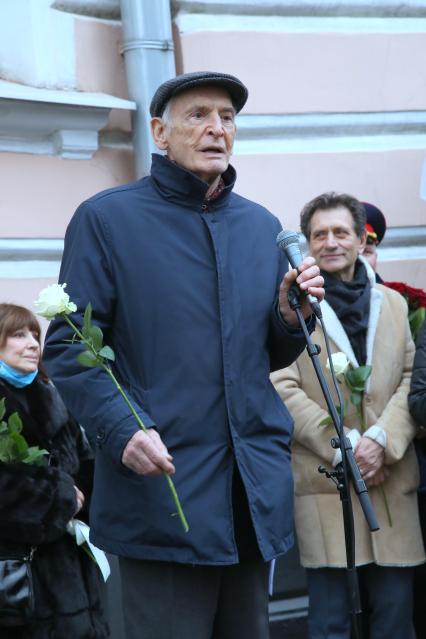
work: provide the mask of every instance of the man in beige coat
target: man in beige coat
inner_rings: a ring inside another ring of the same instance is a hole
[[[356,562],[370,639],[410,639],[414,637],[412,625],[412,567],[425,561],[419,525],[416,494],[418,471],[412,440],[415,434],[415,425],[408,412],[407,402],[414,349],[407,320],[407,308],[404,299],[396,292],[376,283],[373,270],[360,256],[365,244],[365,212],[361,202],[346,194],[327,193],[309,202],[302,211],[301,227],[308,241],[311,255],[316,258],[325,280],[326,298],[321,304],[325,325],[331,340],[332,352],[344,352],[353,368],[369,363],[373,367],[363,397],[362,406],[364,425],[360,421],[344,384],[341,389],[346,400],[345,429],[352,443],[356,460],[367,486],[380,526],[380,532],[370,533],[357,499],[353,497],[356,540]],[[340,461],[339,454],[329,446],[335,427],[319,425],[327,416],[326,404],[306,350],[291,367],[273,373],[272,381],[295,420],[293,459],[295,483],[296,526],[302,563],[307,569],[309,596],[309,639],[349,639],[350,633],[345,570],[346,562],[341,504],[335,485],[316,470],[321,463],[331,468]],[[327,354],[322,330],[318,325],[314,340],[321,348],[320,359],[331,387],[331,378],[326,366]]]

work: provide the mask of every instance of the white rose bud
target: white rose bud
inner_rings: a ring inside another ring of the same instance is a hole
[[[34,303],[37,314],[51,321],[57,315],[64,313],[67,315],[77,310],[76,305],[70,301],[69,295],[64,290],[67,284],[52,284],[41,291],[38,298]]]
[[[350,363],[346,355],[342,352],[338,352],[333,354],[332,355],[332,362],[335,373],[337,377],[343,376],[346,372],[350,364]],[[328,358],[327,361],[326,366],[330,371],[330,363]]]

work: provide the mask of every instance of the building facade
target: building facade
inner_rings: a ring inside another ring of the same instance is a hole
[[[399,1],[213,0],[5,0],[0,6],[0,299],[30,306],[41,288],[57,280],[65,228],[79,202],[96,192],[135,179],[148,171],[152,147],[148,132],[147,107],[156,86],[176,73],[200,70],[217,70],[235,74],[247,84],[251,96],[237,121],[238,131],[233,161],[238,173],[237,192],[265,205],[280,218],[284,227],[299,230],[299,212],[306,201],[327,190],[346,191],[383,209],[389,228],[379,252],[380,273],[385,280],[401,280],[420,287],[426,287],[426,40],[426,0]],[[304,583],[289,557],[287,568],[293,576],[290,586],[278,574],[279,588],[298,594]]]

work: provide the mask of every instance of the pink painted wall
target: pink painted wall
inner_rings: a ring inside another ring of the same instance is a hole
[[[127,151],[107,149],[100,149],[91,160],[65,160],[55,157],[18,154],[0,153],[0,171],[2,186],[0,193],[1,226],[0,237],[6,238],[21,237],[37,237],[52,238],[63,237],[67,224],[75,209],[83,200],[99,191],[133,180],[133,154]]]
[[[425,260],[408,260],[404,261],[400,260],[384,261],[379,258],[377,269],[382,278],[386,281],[400,281],[408,283],[413,286],[421,288],[426,290],[426,275]]]
[[[34,311],[33,303],[37,298],[39,293],[42,289],[57,281],[50,278],[36,278],[32,279],[0,279],[0,301],[25,306]],[[42,330],[44,338],[49,322],[43,318],[38,317]]]
[[[121,25],[113,24],[91,20],[75,19],[76,80],[77,89],[82,91],[109,94],[128,100],[128,94],[124,58],[120,52],[122,37]],[[105,128],[131,132],[131,123],[130,112],[122,110],[116,110],[111,112],[108,124]]]
[[[77,88],[83,91],[108,93],[128,100],[128,95],[124,62],[124,58],[120,53],[122,34],[121,25],[91,20],[75,19],[75,40]]]
[[[400,151],[333,153],[325,153],[274,155],[262,155],[260,171],[259,157],[251,155],[235,155],[232,161],[238,173],[236,190],[242,195],[260,202],[276,214],[281,220],[283,224],[291,228],[299,228],[299,214],[304,204],[316,195],[329,190],[347,192],[362,200],[371,202],[383,209],[389,226],[426,225],[426,202],[419,197],[420,178],[425,152],[421,150],[398,150]]]
[[[245,111],[251,113],[349,112],[354,111],[386,111],[424,109],[426,101],[426,67],[422,53],[426,50],[426,34],[297,33],[227,32],[204,32],[181,34],[182,59],[185,72],[203,69],[212,69],[235,74],[248,84],[250,95]]]

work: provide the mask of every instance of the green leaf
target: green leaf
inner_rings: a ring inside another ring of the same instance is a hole
[[[90,339],[92,343],[95,350],[98,351],[102,348],[103,340],[103,335],[102,331],[99,326],[93,325],[92,324],[89,331]]]
[[[330,415],[329,415],[323,419],[320,423],[319,425],[320,427],[324,426],[328,426],[328,425],[332,424],[332,419]]]
[[[1,421],[0,424],[0,435],[8,432],[8,427],[6,423],[7,422]]]
[[[353,384],[348,381],[347,384],[348,390],[351,392],[364,392],[365,388],[365,385],[363,384]]]
[[[4,416],[6,411],[5,404],[5,397],[3,397],[0,401],[0,420],[2,420]]]
[[[115,361],[115,354],[113,350],[113,349],[108,346],[104,346],[99,352],[99,356],[100,356],[112,361]]]
[[[415,341],[422,325],[425,319],[425,308],[421,307],[409,312],[408,316],[410,328],[413,340]]]
[[[82,332],[83,336],[87,339],[89,339],[90,335],[91,322],[92,312],[92,307],[90,301],[85,308],[83,323]]]
[[[8,426],[10,433],[14,432],[21,433],[23,427],[21,418],[17,412],[13,412],[8,419]]]
[[[362,401],[362,394],[357,392],[353,392],[350,397],[352,404],[356,407],[361,405]]]
[[[358,370],[359,374],[364,382],[368,379],[371,374],[372,370],[372,366],[370,365],[364,365],[355,370]]]
[[[7,453],[8,449],[8,439],[4,437],[0,437],[0,462],[4,462],[8,461]]]
[[[9,436],[14,443],[17,456],[18,460],[20,461],[24,458],[27,453],[28,449],[28,444],[23,436],[16,432],[12,432]]]
[[[84,351],[77,356],[77,361],[84,366],[89,367],[95,367],[101,364],[101,361],[90,351]]]
[[[358,390],[364,390],[366,381],[371,374],[372,368],[370,365],[365,365],[357,368],[352,369],[347,372],[345,376],[350,385]]]
[[[49,454],[47,450],[41,449],[37,446],[33,447],[29,447],[26,455],[24,459],[22,459],[23,463],[30,464],[40,466],[47,465],[47,457]]]

